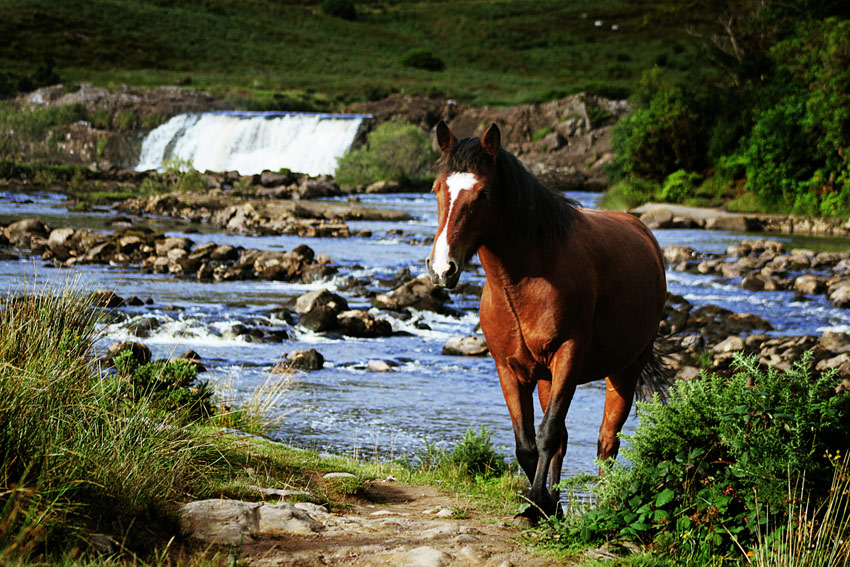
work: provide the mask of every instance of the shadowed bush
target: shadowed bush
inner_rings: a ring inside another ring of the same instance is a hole
[[[378,181],[396,181],[403,185],[427,183],[433,173],[436,156],[428,136],[415,125],[396,122],[385,122],[367,135],[367,145],[349,152],[338,160],[335,179],[343,188],[369,184]]]
[[[631,464],[610,463],[594,489],[600,500],[597,508],[557,524],[557,530],[572,540],[590,542],[618,536],[636,541],[661,554],[669,554],[685,564],[706,565],[741,559],[740,549],[755,549],[767,528],[784,524],[788,511],[786,503],[796,498],[788,479],[801,479],[805,484],[805,493],[815,508],[829,496],[834,474],[834,455],[850,448],[850,392],[835,393],[835,373],[811,376],[808,369],[812,357],[807,354],[797,366],[785,372],[760,369],[755,360],[739,356],[736,361],[739,371],[732,379],[709,375],[690,382],[678,382],[671,391],[669,406],[654,402],[640,405],[640,424],[623,453]]]

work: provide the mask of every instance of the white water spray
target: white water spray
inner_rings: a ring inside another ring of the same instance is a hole
[[[288,113],[212,112],[208,113],[177,115],[149,133],[143,142],[140,160],[135,169],[141,171],[152,169],[162,170],[169,161],[189,162],[199,171],[237,171],[243,175],[259,173],[264,170],[276,171],[283,168],[312,175],[333,174],[339,158],[349,149],[365,116],[359,115],[347,115]]]

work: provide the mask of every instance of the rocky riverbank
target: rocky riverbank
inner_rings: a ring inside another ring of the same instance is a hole
[[[281,341],[288,337],[288,328],[295,324],[311,332],[364,338],[386,337],[395,334],[390,318],[409,319],[414,311],[426,310],[457,318],[464,313],[450,306],[451,298],[446,290],[432,286],[426,275],[414,279],[407,270],[376,290],[373,283],[339,273],[331,258],[316,254],[305,244],[287,252],[262,250],[209,243],[197,245],[187,237],[169,237],[151,230],[129,226],[108,234],[85,229],[51,228],[36,218],[12,222],[0,230],[0,246],[6,245],[5,259],[17,254],[38,255],[55,265],[105,264],[134,267],[143,271],[213,282],[253,279],[279,281],[318,282],[335,276],[339,292],[371,302],[373,310],[350,309],[347,297],[324,289],[308,293],[289,306],[281,306],[275,317],[280,326],[241,326],[235,333],[250,340]],[[681,380],[695,378],[702,369],[723,372],[729,369],[735,353],[752,354],[764,365],[785,370],[799,360],[804,351],[813,351],[811,362],[817,370],[836,370],[840,377],[850,378],[850,337],[844,333],[827,333],[822,336],[775,337],[770,323],[755,315],[729,311],[713,305],[695,307],[683,298],[670,295],[661,331],[672,351],[667,360]],[[670,269],[736,280],[745,291],[789,290],[801,295],[826,294],[835,307],[850,308],[850,252],[785,251],[782,242],[768,240],[743,241],[723,255],[704,254],[687,247],[667,246],[663,253]],[[486,345],[480,337],[456,338],[446,344],[445,355],[487,355]],[[466,286],[454,292],[474,297],[480,296],[481,288]],[[142,338],[153,329],[136,321],[133,334]],[[113,308],[133,304],[113,297],[106,306]],[[383,371],[405,361],[384,361]]]
[[[801,296],[826,295],[832,304],[840,308],[850,308],[850,252],[816,252],[806,249],[794,249],[786,252],[783,242],[762,239],[758,240],[744,240],[738,245],[729,247],[725,254],[712,254],[697,251],[689,247],[669,246],[664,249],[665,260],[671,269],[705,275],[712,275],[736,281],[745,291],[791,291]]]
[[[793,215],[777,215],[753,213],[733,213],[713,208],[704,208],[670,204],[648,203],[629,211],[637,216],[651,229],[669,229],[674,228],[720,230],[743,232],[757,232],[850,238],[850,219],[834,219]]]

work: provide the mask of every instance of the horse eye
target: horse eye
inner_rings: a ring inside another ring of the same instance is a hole
[[[479,193],[476,200],[482,201],[486,201],[489,197],[489,191],[485,190],[484,190]]]

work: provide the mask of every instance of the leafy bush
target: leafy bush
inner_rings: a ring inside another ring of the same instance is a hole
[[[321,7],[322,12],[328,15],[346,20],[352,21],[356,19],[357,16],[355,4],[350,0],[323,0]]]
[[[672,203],[683,203],[688,197],[692,196],[697,186],[703,180],[701,175],[683,170],[678,170],[667,177],[661,189],[661,196],[664,201]]]
[[[496,452],[491,441],[492,433],[482,425],[478,434],[471,428],[467,430],[463,438],[456,446],[446,459],[445,464],[459,468],[471,475],[481,475],[485,477],[495,477],[504,474],[508,468],[504,456]]]
[[[206,381],[196,383],[197,367],[189,361],[179,360],[167,362],[155,361],[140,365],[136,363],[130,350],[126,350],[115,357],[113,363],[121,376],[128,378],[132,386],[131,397],[135,403],[147,399],[152,407],[174,414],[180,414],[188,421],[195,421],[209,419],[213,413],[212,401],[214,392]]]
[[[349,187],[369,184],[379,180],[396,181],[402,184],[420,184],[426,182],[432,176],[436,155],[431,145],[430,138],[415,125],[396,122],[385,122],[368,134],[366,146],[350,151],[339,160],[334,179],[342,186]]]
[[[445,63],[426,49],[409,49],[400,59],[400,63],[405,66],[432,71],[440,71],[444,69]]]
[[[669,174],[679,169],[694,171],[703,169],[705,154],[705,130],[700,106],[695,95],[684,90],[656,80],[649,76],[633,96],[634,109],[630,114],[621,119],[615,127],[612,145],[617,157],[613,166],[613,172],[618,179],[637,177],[661,181]]]
[[[780,524],[785,515],[790,483],[801,478],[815,507],[828,495],[833,474],[834,454],[850,447],[850,433],[846,426],[850,419],[850,393],[834,393],[834,372],[814,377],[807,371],[811,358],[808,354],[792,369],[784,373],[773,370],[762,371],[753,358],[737,357],[739,373],[728,380],[711,374],[690,382],[678,382],[671,391],[669,406],[654,402],[640,405],[641,422],[623,453],[632,465],[609,463],[596,488],[600,507],[559,526],[572,537],[587,541],[616,536],[637,540],[660,552],[673,554],[685,563],[705,565],[756,547],[763,527]]]

